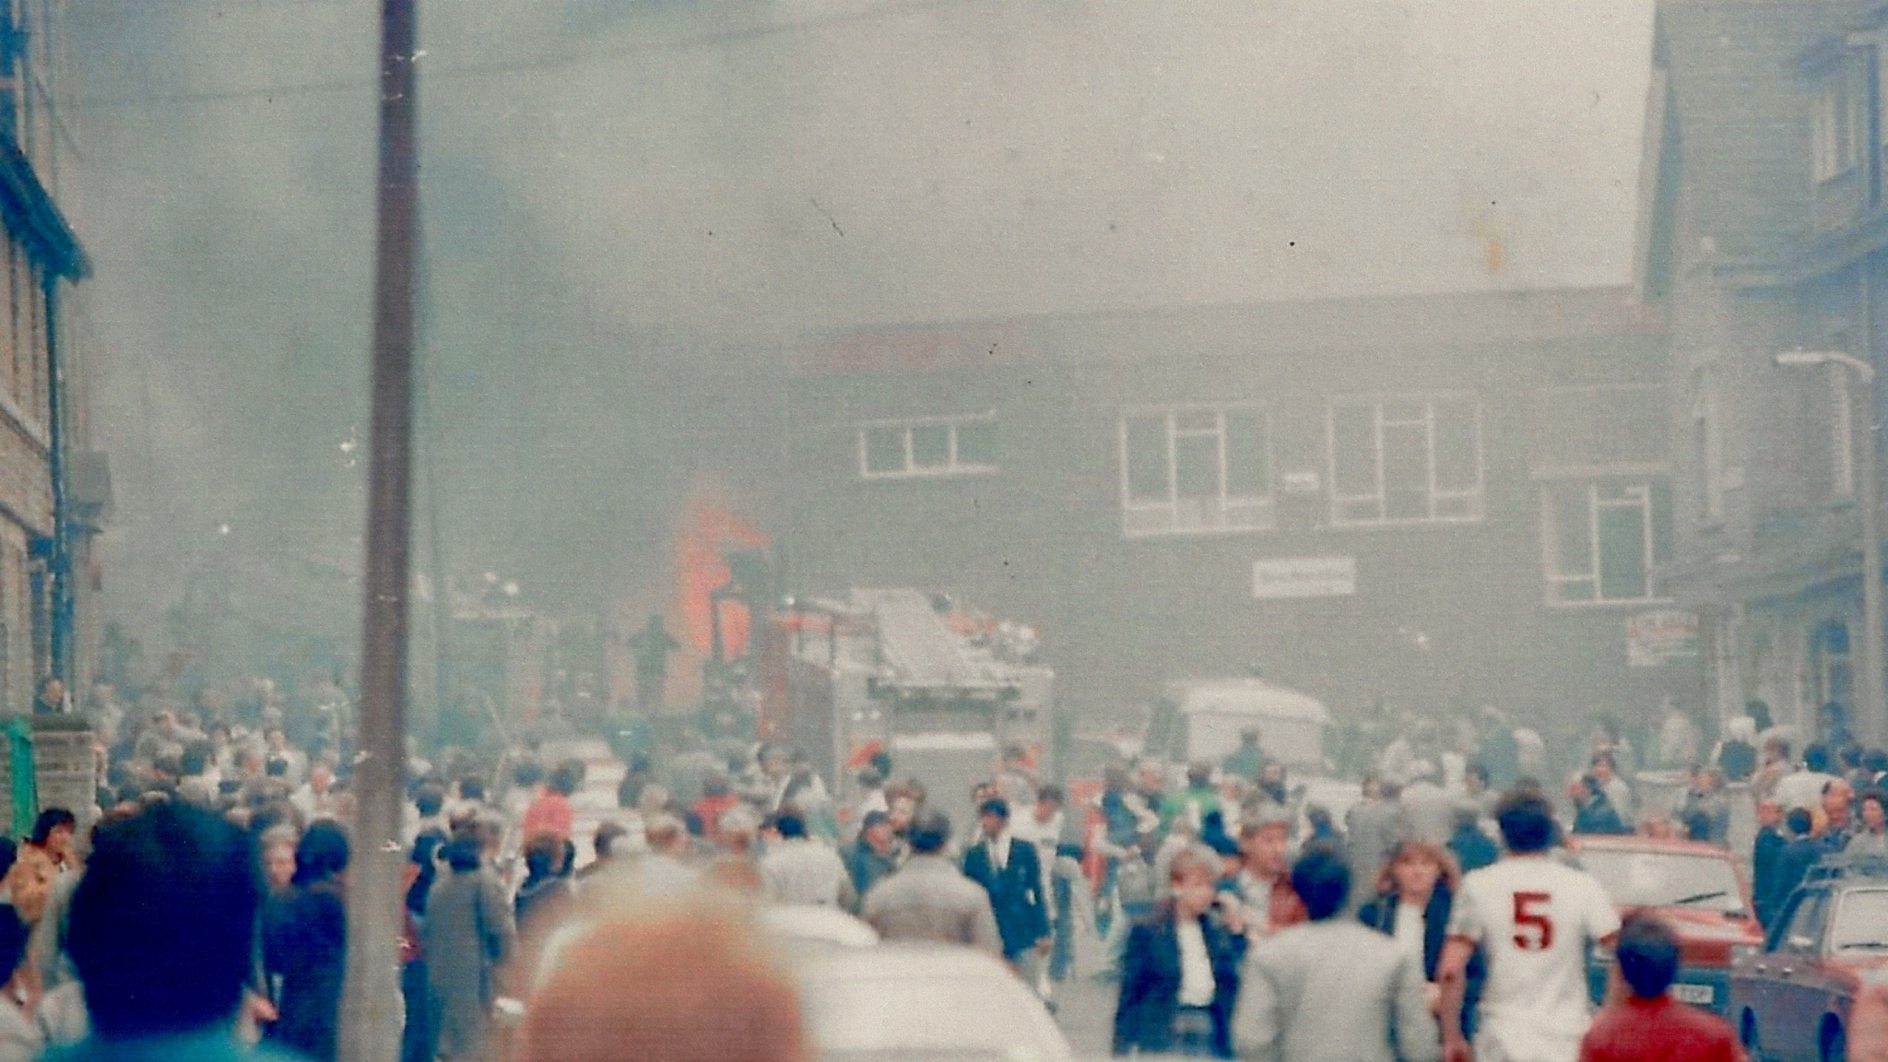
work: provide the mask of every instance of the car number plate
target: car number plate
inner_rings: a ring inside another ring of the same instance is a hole
[[[1671,994],[1675,999],[1687,1003],[1699,1005],[1712,1005],[1714,998],[1714,989],[1711,985],[1678,983],[1671,986]]]

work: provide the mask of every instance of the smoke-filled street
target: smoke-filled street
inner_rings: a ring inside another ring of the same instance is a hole
[[[961,0],[11,0],[0,13],[0,781],[0,1062],[284,1059],[305,1062],[767,1062],[1184,1057],[1300,1062],[1824,1062],[1888,1058],[1888,641],[1882,556],[1883,291],[1888,289],[1888,12],[1860,0],[1588,0],[1582,3]]]

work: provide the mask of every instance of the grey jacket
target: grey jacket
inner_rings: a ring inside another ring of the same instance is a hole
[[[1403,951],[1389,938],[1347,918],[1292,926],[1253,948],[1248,954],[1233,1028],[1239,1057],[1272,1062],[1434,1062],[1441,1057],[1440,1030],[1427,1008],[1425,979],[1418,958]]]
[[[1357,904],[1367,900],[1374,890],[1378,875],[1401,834],[1403,809],[1396,801],[1376,800],[1358,804],[1350,810],[1347,823],[1348,860],[1352,876],[1352,895]]]
[[[1002,944],[988,894],[942,855],[913,855],[900,870],[874,885],[864,899],[860,916],[887,941],[907,940],[936,941],[969,945],[994,955],[1001,955]]]

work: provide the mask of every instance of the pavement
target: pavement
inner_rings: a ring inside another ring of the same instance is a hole
[[[1079,1059],[1103,1059],[1109,1057],[1112,1044],[1112,1022],[1118,987],[1117,982],[1089,978],[1062,982],[1055,986],[1056,1021]]]

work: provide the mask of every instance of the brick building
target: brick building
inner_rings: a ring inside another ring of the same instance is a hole
[[[89,537],[104,508],[105,492],[102,459],[84,451],[83,374],[77,371],[65,296],[87,270],[86,259],[54,196],[58,169],[71,152],[70,133],[55,110],[64,68],[57,22],[59,6],[46,0],[11,0],[0,8],[0,221],[4,226],[4,262],[0,262],[0,713],[28,710],[37,678],[56,673],[71,683],[78,675],[83,586],[90,571]]]
[[[1698,662],[1667,644],[1629,660],[1628,625],[1672,629],[1662,572],[1670,546],[1665,323],[1618,288],[1275,303],[859,328],[808,337],[786,353],[784,373],[761,386],[770,407],[733,413],[696,456],[761,517],[800,592],[835,592],[849,585],[910,585],[946,591],[993,613],[1039,624],[1063,703],[1086,715],[1116,715],[1146,704],[1168,680],[1244,673],[1250,668],[1319,696],[1341,712],[1502,704],[1556,732],[1600,713],[1650,715],[1665,696],[1698,699]]]
[[[1877,5],[1851,2],[1778,4],[1756,0],[1665,0],[1660,4],[1643,198],[1639,286],[1670,318],[1677,533],[1670,583],[1679,599],[1702,613],[1715,702],[1728,715],[1753,696],[1768,701],[1781,721],[1809,723],[1814,706],[1827,701],[1854,703],[1862,610],[1858,446],[1879,445],[1882,399],[1869,411],[1856,377],[1837,366],[1779,366],[1776,356],[1791,349],[1842,350],[1882,366],[1883,247],[1888,245],[1888,211],[1883,210],[1883,21]]]

